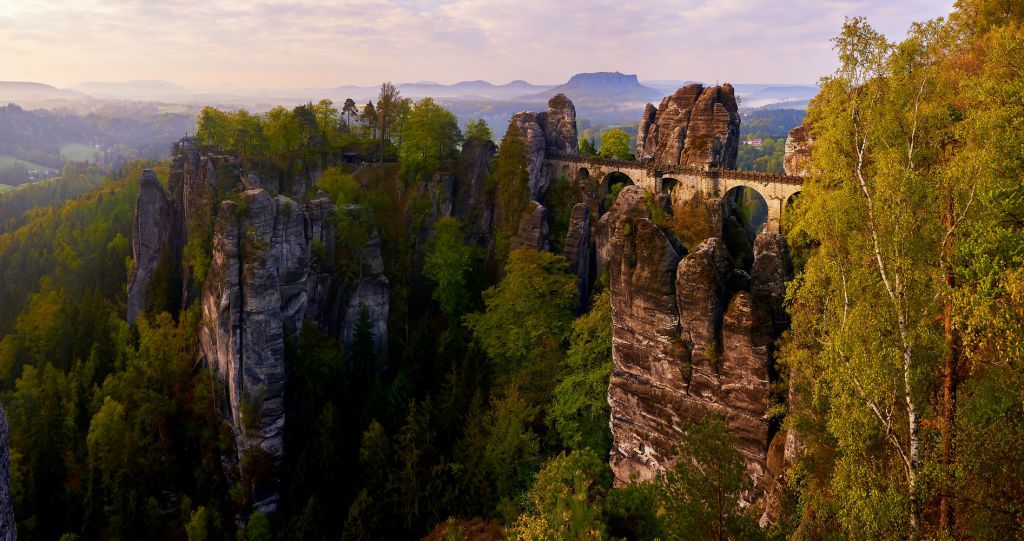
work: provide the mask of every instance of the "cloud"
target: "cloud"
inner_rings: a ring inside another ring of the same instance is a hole
[[[165,79],[200,88],[225,84],[284,88],[362,84],[380,81],[487,79],[499,82],[520,78],[538,82],[559,82],[578,71],[615,70],[637,73],[644,79],[691,79],[748,82],[811,82],[832,69],[834,62],[828,39],[838,31],[845,15],[863,15],[892,38],[901,38],[910,22],[947,14],[952,1],[813,0],[673,0],[658,2],[595,0],[517,0],[259,0],[255,1],[195,0],[156,3],[145,0],[7,0],[0,24],[0,73],[4,79],[38,80],[66,85],[85,80]]]

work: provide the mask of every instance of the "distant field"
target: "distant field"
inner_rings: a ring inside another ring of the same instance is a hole
[[[102,152],[86,145],[74,143],[62,144],[60,148],[60,154],[62,159],[66,161],[87,162],[92,162],[99,158],[102,154]]]
[[[5,185],[7,184],[0,184],[0,193],[3,193],[14,190],[15,188],[11,186]]]
[[[18,159],[8,155],[0,155],[0,167],[1,167],[16,163],[22,163],[28,170],[46,170],[55,171],[55,169],[53,168],[30,162]]]

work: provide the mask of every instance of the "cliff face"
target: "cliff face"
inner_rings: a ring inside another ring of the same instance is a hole
[[[490,171],[491,161],[498,149],[492,141],[471,137],[464,142],[454,175],[455,181],[453,199],[451,207],[452,215],[459,218],[471,233],[474,240],[481,245],[490,245],[494,218],[494,203],[487,198],[484,183]]]
[[[539,113],[529,112],[516,112],[510,121],[509,127],[516,127],[526,146],[527,169],[529,176],[528,184],[531,200],[542,201],[553,178],[553,172],[546,167],[544,162],[547,156],[558,155],[576,156],[579,154],[575,107],[572,102],[563,94],[557,94],[548,101],[548,111]]]
[[[609,460],[618,485],[628,482],[633,475],[649,480],[676,462],[673,449],[690,424],[713,414],[723,417],[736,437],[753,487],[743,498],[748,504],[762,500],[765,491],[769,444],[773,435],[766,417],[773,363],[771,345],[777,335],[774,315],[783,308],[784,282],[789,273],[784,241],[777,235],[762,234],[757,238],[752,277],[737,268],[721,238],[707,238],[689,254],[680,254],[647,213],[641,187],[628,186],[621,192],[612,210],[600,219],[597,230],[602,262],[608,268],[612,298],[613,370],[608,393],[614,442]]]
[[[136,205],[135,217],[132,230],[132,252],[135,265],[134,273],[128,279],[127,321],[132,324],[145,309],[146,297],[146,289],[161,262],[162,258],[170,257],[172,250],[172,232],[175,226],[174,210],[154,171],[146,169],[142,174],[140,180],[140,190]]]
[[[792,129],[789,133],[785,142],[784,169],[787,175],[802,176],[807,175],[811,157],[811,151],[814,141],[809,125],[805,123]]]
[[[270,465],[270,475],[252,485],[255,507],[265,512],[275,510],[279,499],[277,475],[284,455],[285,338],[298,332],[306,321],[350,347],[358,320],[366,315],[382,368],[386,344],[390,291],[380,251],[380,236],[371,229],[363,250],[346,263],[351,273],[341,273],[337,266],[338,209],[323,192],[303,202],[269,192],[284,187],[304,191],[314,180],[293,175],[287,181],[246,169],[237,157],[200,153],[185,139],[175,145],[171,173],[166,192],[152,172],[143,173],[133,232],[135,270],[130,278],[128,316],[133,322],[145,308],[147,287],[163,259],[179,265],[183,278],[182,307],[198,299],[203,313],[199,331],[201,355],[220,383],[217,408],[234,433],[235,454],[224,457],[229,475],[246,474],[236,471],[244,456]],[[205,277],[189,276],[192,268],[183,257],[182,248],[190,241],[205,245],[211,259]],[[468,193],[483,180],[470,174]],[[451,212],[452,196],[447,193],[444,213]],[[300,164],[299,168],[316,168],[319,164]]]
[[[739,139],[740,118],[733,88],[728,84],[706,88],[700,84],[690,84],[665,97],[657,108],[647,105],[638,128],[636,155],[640,160],[652,160],[658,165],[735,168]]]
[[[13,498],[10,482],[11,478],[9,452],[9,434],[7,422],[2,406],[0,406],[0,541],[17,541],[17,532],[13,509]]]

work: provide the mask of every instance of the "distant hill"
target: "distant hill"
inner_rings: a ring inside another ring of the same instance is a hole
[[[166,81],[158,80],[135,80],[122,82],[84,82],[74,86],[75,90],[100,98],[151,99],[164,99],[191,95],[193,91]]]
[[[640,84],[635,74],[625,74],[618,72],[595,72],[593,73],[580,73],[572,76],[568,82],[535,94],[523,96],[523,100],[540,99],[545,100],[558,93],[563,93],[576,103],[601,102],[613,101],[621,103],[644,102],[660,98],[662,93],[653,88]]]
[[[13,102],[65,99],[77,99],[87,97],[83,94],[74,90],[60,89],[43,83],[29,82],[0,81],[0,104],[4,105]]]

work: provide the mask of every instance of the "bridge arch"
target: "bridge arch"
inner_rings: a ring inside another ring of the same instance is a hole
[[[575,179],[578,185],[583,186],[589,181],[590,175],[590,170],[586,167],[579,167],[576,172]]]
[[[670,177],[661,177],[658,181],[657,186],[657,190],[665,194],[671,194],[676,187],[680,185],[680,181],[678,179]]]
[[[623,187],[635,184],[634,180],[628,175],[620,171],[611,171],[604,175],[598,189],[598,198],[600,205],[599,213],[603,213],[610,209],[615,198]]]

